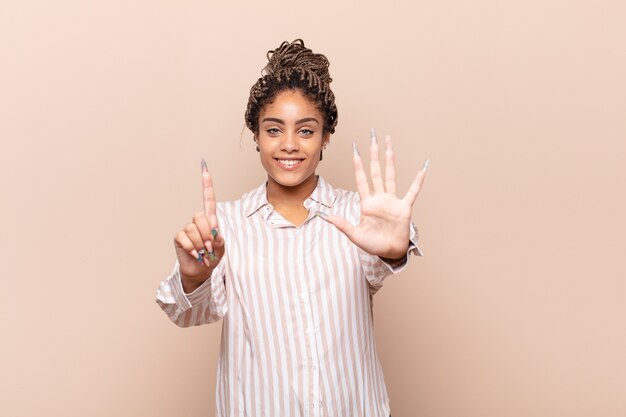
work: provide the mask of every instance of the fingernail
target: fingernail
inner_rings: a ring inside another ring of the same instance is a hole
[[[213,228],[211,231],[211,233],[214,239],[217,237],[218,233],[218,232],[217,228]]]
[[[426,171],[429,165],[429,159],[426,159],[423,166],[422,170],[425,171]]]
[[[201,159],[201,167],[203,172],[208,172],[208,169],[206,161],[202,158]]]
[[[315,214],[320,217],[324,219],[326,219],[328,216],[328,214],[324,212],[320,211],[316,211],[316,213]]]
[[[208,252],[212,252],[213,250],[212,246],[212,242],[209,240],[208,240],[204,242],[205,247]]]
[[[353,152],[354,155],[359,155],[360,157],[360,154],[358,150],[355,142],[353,140],[352,144]]]
[[[374,128],[372,128],[371,131],[371,143],[373,144],[377,143],[377,139],[376,132]]]
[[[202,260],[202,255],[201,257],[195,249],[194,248],[191,252],[191,253],[200,263]]]

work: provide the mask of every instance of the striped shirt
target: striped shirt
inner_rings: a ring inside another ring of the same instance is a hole
[[[219,228],[225,240],[226,253],[209,278],[191,294],[184,294],[177,262],[171,276],[161,283],[157,293],[157,302],[173,322],[182,327],[195,326],[223,319],[222,338],[217,372],[216,415],[222,417],[390,417],[390,407],[382,370],[377,356],[373,329],[372,296],[381,288],[385,277],[404,268],[406,260],[396,268],[360,249],[332,225],[315,215],[318,210],[342,216],[354,224],[359,224],[360,206],[358,193],[334,188],[320,176],[316,188],[304,204],[310,214],[299,228],[283,218],[267,201],[265,182],[236,201],[218,203]],[[415,226],[411,224],[409,253],[420,254]]]

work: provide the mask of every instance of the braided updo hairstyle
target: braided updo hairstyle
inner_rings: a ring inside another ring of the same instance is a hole
[[[313,53],[311,49],[305,47],[303,40],[297,39],[290,43],[285,41],[277,49],[268,51],[267,56],[269,62],[262,71],[262,75],[251,88],[245,116],[246,126],[257,136],[259,127],[259,115],[264,106],[272,102],[278,93],[287,90],[298,90],[308,99],[317,106],[323,117],[323,133],[334,133],[337,122],[337,108],[335,102],[335,96],[330,88],[331,78],[328,69],[330,64],[327,58],[322,54]]]

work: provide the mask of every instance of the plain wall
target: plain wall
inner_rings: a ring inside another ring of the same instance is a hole
[[[182,330],[170,322],[154,301],[157,284],[169,274],[174,263],[173,236],[201,208],[200,157],[206,157],[221,200],[237,198],[266,178],[243,120],[249,89],[266,63],[265,52],[298,37],[330,59],[340,123],[318,171],[335,186],[354,190],[350,156],[352,139],[366,147],[370,128],[393,135],[400,189],[403,193],[426,157],[431,160],[429,172],[413,213],[425,257],[414,259],[403,274],[389,279],[375,298],[375,330],[394,417],[614,417],[626,415],[626,220],[626,47],[625,5],[620,1],[415,1],[215,2],[213,1],[13,1],[0,5],[0,85],[1,285],[0,402],[3,416],[152,416],[214,416],[215,371],[221,324]]]

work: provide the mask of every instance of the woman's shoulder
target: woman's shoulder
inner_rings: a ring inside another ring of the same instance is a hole
[[[335,197],[333,205],[336,209],[353,209],[359,207],[360,198],[357,192],[356,192],[339,188],[335,190]]]
[[[217,207],[218,213],[224,216],[233,217],[247,216],[262,205],[263,205],[266,200],[265,193],[265,184],[263,184],[245,193],[239,198],[234,200],[220,201],[217,202]]]
[[[216,208],[218,220],[222,229],[226,228],[228,231],[232,231],[235,226],[241,224],[245,218],[242,201],[242,198],[234,200],[218,201],[216,205]],[[226,237],[229,233],[225,233]]]
[[[337,187],[332,186],[328,181],[324,181],[323,187],[324,189],[323,194],[330,194],[330,198],[332,199],[332,203],[340,206],[345,205],[351,205],[359,202],[359,196],[357,192]]]
[[[360,209],[360,198],[357,192],[333,186],[325,180],[322,186],[322,195],[326,195],[326,198],[322,197],[321,202],[327,206],[328,206],[331,211],[340,216],[352,219],[358,216]]]
[[[243,213],[243,208],[244,204],[243,197],[235,200],[219,201],[217,203],[217,210],[219,215],[223,215],[231,217]]]

